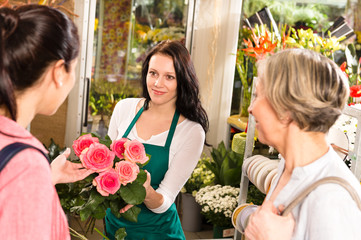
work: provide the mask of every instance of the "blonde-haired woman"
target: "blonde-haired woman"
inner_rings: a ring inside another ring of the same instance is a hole
[[[278,177],[267,195],[264,203],[250,218],[245,234],[248,239],[328,239],[361,239],[361,230],[359,226],[361,219],[361,212],[348,192],[338,184],[327,184],[320,186],[313,191],[285,217],[279,216],[279,212],[293,200],[300,192],[319,179],[330,176],[340,177],[346,180],[357,192],[361,197],[361,190],[360,183],[325,139],[326,134],[338,117],[346,104],[349,92],[348,81],[346,77],[335,63],[322,55],[315,52],[303,49],[288,49],[280,52],[258,63],[258,70],[259,76],[254,99],[248,111],[254,116],[259,135],[260,141],[273,147],[278,150],[282,157],[278,170]]]

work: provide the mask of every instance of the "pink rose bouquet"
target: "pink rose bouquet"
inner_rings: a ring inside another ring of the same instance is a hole
[[[94,219],[101,219],[105,217],[105,210],[109,208],[115,216],[124,218],[130,221],[136,222],[140,209],[137,205],[143,202],[146,194],[145,189],[143,185],[146,180],[147,176],[146,172],[141,168],[148,163],[149,159],[145,151],[143,144],[136,140],[131,140],[124,138],[119,139],[112,142],[108,136],[103,139],[101,139],[94,134],[86,134],[81,136],[73,142],[73,148],[75,153],[84,167],[95,171],[95,173],[86,178],[82,190],[79,194],[83,200],[78,202],[70,211],[78,213],[83,221],[91,217]],[[124,213],[120,214],[118,211],[128,204],[135,205]],[[118,234],[124,234],[126,230],[122,229]]]

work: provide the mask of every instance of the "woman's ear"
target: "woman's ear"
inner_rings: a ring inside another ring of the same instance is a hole
[[[52,78],[57,88],[59,88],[63,86],[63,83],[66,78],[66,74],[67,74],[65,67],[65,63],[64,60],[59,60],[53,65],[52,70]]]
[[[292,116],[292,115],[288,110],[287,112],[283,113],[281,117],[280,118],[281,122],[282,122],[287,125],[291,123],[293,121]]]

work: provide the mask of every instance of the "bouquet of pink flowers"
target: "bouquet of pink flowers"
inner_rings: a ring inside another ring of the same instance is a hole
[[[141,208],[134,206],[124,213],[120,214],[118,211],[128,204],[135,205],[143,203],[146,193],[143,185],[147,177],[146,172],[140,168],[149,162],[149,157],[145,152],[143,144],[136,140],[131,140],[124,138],[112,142],[108,136],[103,140],[93,134],[86,134],[81,136],[73,142],[73,148],[75,153],[79,158],[82,164],[85,168],[93,170],[95,173],[85,179],[83,189],[79,194],[82,200],[77,202],[76,206],[71,209],[74,212],[78,213],[83,221],[91,217],[94,219],[103,219],[106,214],[106,209],[110,208],[113,214],[118,217],[122,217],[130,221],[136,222]],[[125,229],[120,229],[116,234],[125,235]]]

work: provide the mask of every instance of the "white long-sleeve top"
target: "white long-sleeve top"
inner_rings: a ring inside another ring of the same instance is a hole
[[[156,213],[162,213],[166,211],[174,201],[177,195],[190,176],[200,157],[203,150],[205,137],[205,133],[201,125],[198,123],[186,119],[178,124],[176,128],[170,148],[169,165],[168,170],[156,191],[163,195],[164,200],[162,205],[155,209],[149,209]],[[121,139],[136,114],[136,107],[141,98],[129,98],[120,101],[116,106],[114,110],[110,121],[108,133],[109,137],[113,140]],[[127,137],[133,140],[135,139],[143,143],[155,145],[164,146],[168,135],[169,130],[159,134],[151,136],[149,140],[144,140],[139,137],[135,125]]]
[[[292,213],[295,219],[296,224],[292,239],[297,240],[305,239],[310,240],[338,240],[343,239],[352,240],[361,239],[361,212],[350,195],[344,188],[337,184],[325,184],[318,187],[308,195],[304,201],[293,209]],[[303,190],[314,182],[322,178],[330,176],[335,176],[340,177],[348,181],[361,197],[361,188],[360,183],[333,149],[329,146],[329,151],[319,159],[307,166],[295,168],[288,183],[279,193],[273,204],[277,207],[281,204],[286,206]],[[285,159],[282,158],[279,165],[278,172],[278,176],[272,185],[266,199],[269,199],[284,169],[285,163]]]

